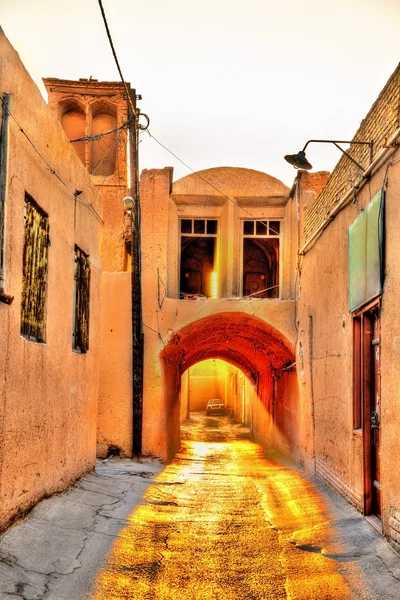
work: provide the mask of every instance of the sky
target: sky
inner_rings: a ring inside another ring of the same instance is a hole
[[[400,60],[400,0],[102,0],[124,78],[142,95],[140,109],[150,117],[150,132],[195,171],[220,166],[246,167],[265,172],[291,186],[296,172],[282,157],[300,150],[308,139],[351,140],[359,125]],[[119,77],[106,34],[97,0],[0,0],[0,24],[45,97],[42,76],[75,79],[88,77],[116,81]],[[144,132],[140,146],[140,168],[174,167],[174,180],[189,174],[189,170]],[[332,170],[341,155],[332,144],[313,144],[308,147],[307,156],[315,170]]]

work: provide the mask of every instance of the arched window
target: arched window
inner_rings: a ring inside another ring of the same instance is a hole
[[[86,124],[85,110],[77,103],[73,103],[69,102],[64,106],[62,114],[61,123],[66,134],[70,140],[85,136]],[[85,165],[85,141],[75,142],[74,141],[73,146],[83,164]]]
[[[99,175],[108,176],[114,174],[116,163],[116,149],[117,132],[113,132],[90,142],[90,173],[94,175]],[[115,107],[104,102],[100,102],[92,108],[92,120],[91,135],[97,135],[116,128],[117,119]]]

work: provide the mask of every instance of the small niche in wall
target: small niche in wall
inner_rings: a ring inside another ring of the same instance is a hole
[[[86,123],[85,110],[77,103],[69,103],[64,106],[61,122],[63,129],[70,140],[80,138],[85,136]],[[80,141],[72,144],[80,159],[85,166],[85,141]]]

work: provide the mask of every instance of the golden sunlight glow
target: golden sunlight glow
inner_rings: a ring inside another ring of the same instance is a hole
[[[217,272],[212,272],[211,277],[211,298],[213,299],[217,299],[218,297],[218,279]]]
[[[261,448],[248,440],[243,439],[224,443],[183,441],[182,450],[146,490],[142,502],[128,518],[128,526],[122,529],[96,582],[96,590],[91,600],[144,600],[150,598],[157,600],[231,600],[235,598],[252,598],[256,600],[300,598],[304,600],[344,600],[350,597],[350,590],[341,574],[338,561],[328,559],[347,551],[342,542],[335,541],[335,533],[324,501],[310,482],[293,469],[265,458]]]

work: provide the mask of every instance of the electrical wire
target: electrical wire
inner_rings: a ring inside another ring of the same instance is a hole
[[[130,105],[133,115],[137,116],[136,115],[136,111],[134,106],[126,83],[123,76],[118,60],[107,21],[104,9],[102,4],[102,0],[98,0],[98,2],[101,12],[106,31],[107,35],[111,48],[117,68],[122,82],[124,86],[128,101]]]
[[[126,121],[121,125],[121,126],[101,133],[69,140],[70,142],[71,143],[83,141],[92,141],[100,139],[105,136],[115,132],[119,131],[128,127],[132,123],[133,117],[131,117]]]
[[[84,200],[81,196],[77,194],[76,190],[71,190],[49,163],[33,142],[21,126],[10,109],[9,108],[4,101],[4,100],[1,94],[0,98],[3,105],[16,124],[19,130],[25,137],[29,143],[45,164],[49,170],[51,174],[55,176],[66,189],[71,193],[73,197],[81,203],[89,207],[101,224],[104,224],[104,222],[99,214],[90,202]]]
[[[153,140],[173,156],[182,164],[205,183],[211,187],[223,196],[225,197],[238,208],[254,219],[257,219],[252,213],[238,204],[234,199],[230,197],[205,178],[197,171],[196,171],[154,136],[147,127],[145,130]],[[125,89],[130,106],[134,115],[137,116],[126,84],[121,70],[108,25],[104,9],[102,4],[102,0],[98,0],[99,5],[106,30],[107,35],[119,74]],[[265,226],[266,222],[261,221]]]
[[[182,164],[205,183],[211,187],[231,202],[237,207],[241,210],[248,214],[252,217],[255,218],[253,214],[249,211],[241,206],[232,198],[223,192],[219,189],[213,184],[205,178],[197,171],[196,171],[166,146],[161,142],[147,129],[148,135],[158,144],[178,160]]]

